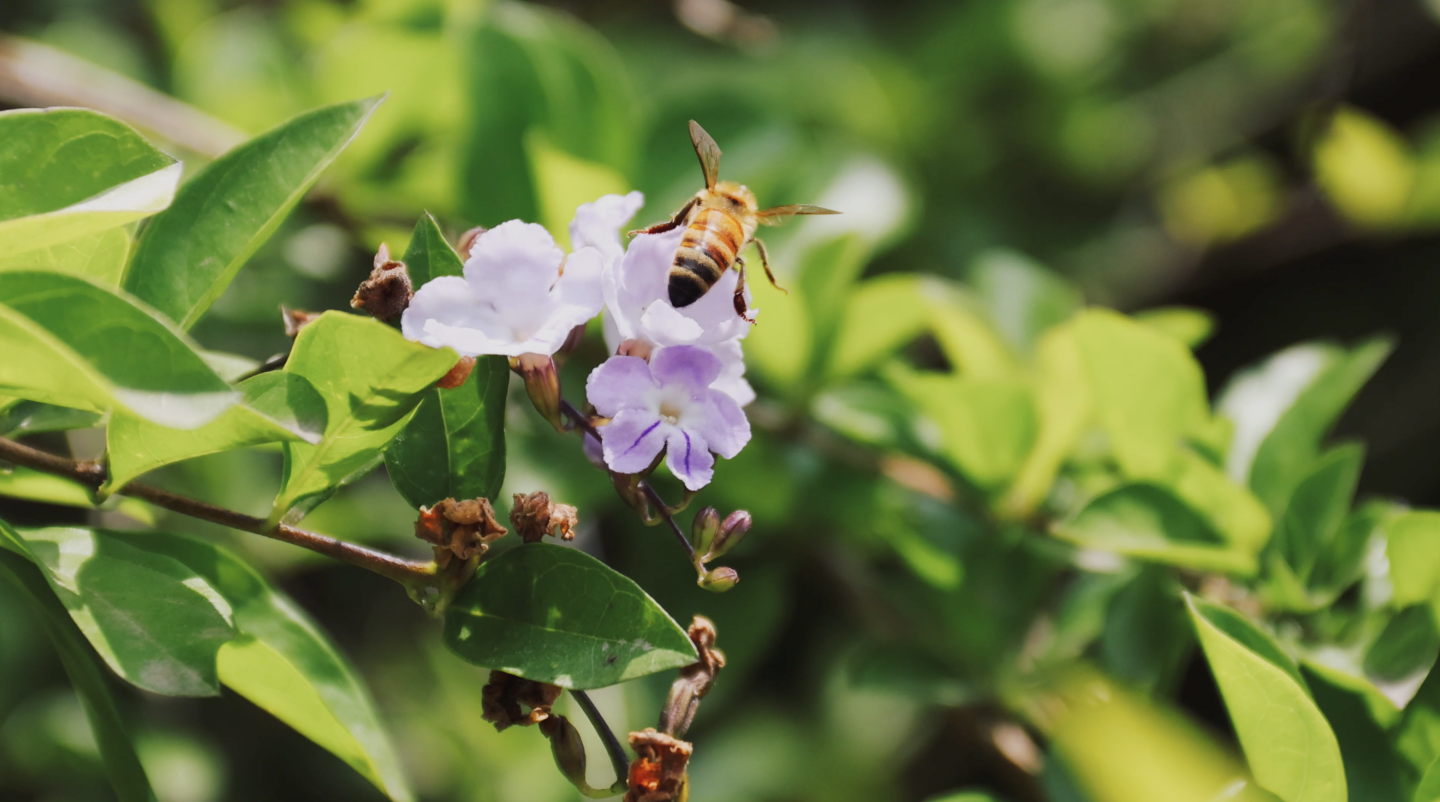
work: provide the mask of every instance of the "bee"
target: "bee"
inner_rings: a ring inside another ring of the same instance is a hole
[[[798,204],[759,209],[754,195],[744,184],[718,180],[721,151],[711,136],[697,122],[690,120],[689,127],[692,143],[701,165],[706,185],[669,220],[629,234],[658,234],[684,225],[685,232],[668,274],[668,293],[671,304],[678,308],[690,305],[706,294],[732,266],[740,273],[734,295],[734,307],[739,316],[751,320],[744,297],[746,261],[739,255],[742,248],[753,241],[756,246],[762,266],[770,282],[781,291],[768,262],[768,254],[763,242],[754,236],[758,224],[775,225],[788,216],[834,214],[839,212],[808,204]]]

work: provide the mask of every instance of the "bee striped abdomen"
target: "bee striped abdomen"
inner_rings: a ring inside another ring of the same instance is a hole
[[[668,290],[670,301],[674,307],[688,306],[704,295],[724,274],[733,263],[743,242],[744,232],[738,220],[730,213],[717,209],[701,209],[693,218],[685,232],[669,273]]]

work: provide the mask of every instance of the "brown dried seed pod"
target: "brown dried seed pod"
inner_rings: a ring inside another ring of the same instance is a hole
[[[383,321],[391,321],[403,313],[413,296],[412,284],[404,263],[390,259],[388,247],[382,244],[375,258],[372,272],[359,286],[351,302],[352,308],[360,309]]]

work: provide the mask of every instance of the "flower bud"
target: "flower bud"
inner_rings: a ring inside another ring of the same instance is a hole
[[[583,342],[586,329],[586,324],[579,324],[573,328],[560,348],[555,354],[555,357],[562,359],[577,350]]]
[[[720,519],[716,510],[712,507],[706,507],[696,514],[692,523],[692,544],[698,557],[704,557],[710,549],[720,529]]]
[[[701,587],[712,592],[726,592],[739,583],[739,575],[735,569],[727,567],[721,567],[709,571],[701,575],[696,583]]]
[[[574,785],[583,789],[589,789],[586,777],[587,758],[581,736],[573,724],[564,716],[553,715],[539,723],[542,732],[550,741],[553,757],[560,772]]]
[[[488,229],[482,226],[478,226],[468,230],[462,234],[457,243],[456,249],[462,260],[469,258],[471,250],[476,242]]]
[[[566,431],[561,414],[561,391],[559,377],[553,358],[542,354],[528,353],[510,359],[511,369],[523,378],[527,393],[537,411],[558,431],[562,432]]]
[[[390,321],[400,316],[408,306],[414,294],[410,277],[403,262],[391,259],[387,246],[382,244],[375,258],[372,272],[360,285],[351,301],[351,307],[365,311],[383,321]]]
[[[462,356],[451,370],[437,381],[437,386],[441,389],[454,389],[463,385],[472,373],[477,361],[474,357]]]
[[[725,518],[720,527],[713,544],[706,552],[702,558],[703,562],[719,559],[739,544],[752,525],[752,518],[748,511],[742,510],[737,510]]]

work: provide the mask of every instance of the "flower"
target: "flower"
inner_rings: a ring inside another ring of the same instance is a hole
[[[622,256],[608,263],[602,279],[607,312],[605,329],[607,343],[613,353],[623,340],[640,339],[659,347],[679,345],[711,346],[742,338],[748,333],[751,324],[735,312],[733,297],[739,274],[730,270],[700,299],[680,309],[673,307],[668,298],[668,274],[684,233],[682,226],[668,232],[636,236]],[[748,304],[750,297],[748,288],[745,295]]]
[[[610,194],[578,207],[569,228],[572,250],[584,247],[593,247],[600,251],[607,259],[620,256],[624,251],[618,229],[629,222],[644,203],[644,194],[638,191],[633,191],[625,195]]]
[[[735,399],[711,386],[721,374],[722,360],[703,347],[674,346],[657,350],[649,363],[637,357],[614,356],[595,369],[587,380],[587,397],[600,414],[612,419],[602,430],[602,453],[609,470],[629,475],[645,471],[664,449],[671,472],[691,491],[704,487],[713,478],[714,453],[732,459],[751,438],[750,424]]]
[[[421,286],[401,318],[404,337],[435,347],[449,346],[464,356],[499,354],[515,357],[528,353],[551,355],[561,348],[572,329],[597,315],[602,305],[601,275],[605,257],[596,247],[581,247],[566,257],[543,226],[511,220],[483,233],[474,243],[464,267],[464,277],[442,276]]]

